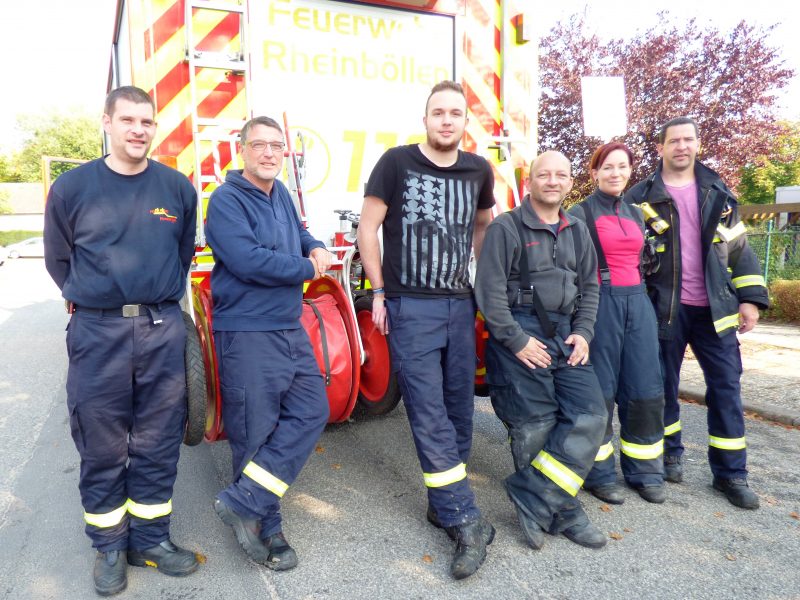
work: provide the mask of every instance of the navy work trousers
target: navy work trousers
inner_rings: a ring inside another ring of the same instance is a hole
[[[328,420],[329,408],[324,382],[306,331],[302,328],[284,330],[244,332],[215,331],[215,341],[222,387],[222,417],[232,453],[233,481],[218,496],[242,517],[261,520],[261,537],[266,538],[281,530],[280,499],[284,489],[293,483],[313,450]],[[244,471],[252,462],[257,473],[267,473],[266,477],[251,478]]]
[[[184,352],[186,332],[178,303],[168,303],[158,314],[133,317],[108,316],[102,311],[78,309],[71,317],[67,330],[67,347],[69,358],[67,397],[72,436],[81,459],[79,488],[87,522],[86,533],[99,551],[149,548],[168,539],[172,493],[186,417]],[[163,515],[151,518],[138,518],[130,508],[121,510],[129,501],[146,507],[161,506]],[[94,515],[109,515],[117,511],[130,513],[114,524],[102,527],[90,524]]]
[[[476,365],[475,340],[475,305],[472,298],[425,298],[400,297],[386,299],[390,327],[389,340],[393,365],[403,397],[417,453],[427,486],[429,502],[444,527],[474,522],[481,516],[463,466],[468,462],[472,441],[472,424],[474,408],[474,380]]]
[[[538,319],[528,308],[514,308],[512,314],[525,332],[546,344],[552,362],[548,367],[531,369],[521,362],[510,350],[490,337],[486,351],[487,379],[495,412],[508,429],[516,472],[506,479],[506,487],[511,499],[546,531],[555,534],[573,525],[589,521],[575,495],[592,466],[605,430],[608,412],[592,365],[569,366],[561,346],[545,336]],[[562,341],[571,334],[570,316],[548,313]]]
[[[616,400],[620,425],[620,464],[625,481],[634,488],[663,485],[664,400],[656,316],[643,284],[634,286],[613,286],[602,284],[594,338],[591,344],[591,358],[609,413],[606,431],[598,456],[584,484],[586,489],[616,482],[615,465],[612,445],[614,404]]]
[[[682,456],[684,449],[681,439],[680,410],[678,395],[681,368],[687,344],[691,347],[705,377],[708,431],[710,438],[708,454],[711,470],[715,476],[726,479],[746,477],[746,450],[744,446],[745,428],[740,390],[742,367],[738,338],[733,331],[720,337],[714,329],[710,308],[681,304],[679,310],[673,339],[661,341],[661,354],[664,372],[665,411],[664,418],[665,427],[670,434],[665,436],[665,454],[669,456]],[[715,447],[712,443],[714,439],[721,441],[720,446],[741,446],[732,449]]]

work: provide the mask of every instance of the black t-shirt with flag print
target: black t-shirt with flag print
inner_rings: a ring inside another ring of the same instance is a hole
[[[365,195],[380,198],[389,206],[383,225],[383,278],[387,297],[469,296],[471,292],[468,270],[476,210],[494,207],[493,185],[494,179],[491,167],[485,159],[473,153],[459,151],[457,161],[449,167],[439,167],[424,156],[418,145],[406,145],[390,149],[379,159],[368,180]]]

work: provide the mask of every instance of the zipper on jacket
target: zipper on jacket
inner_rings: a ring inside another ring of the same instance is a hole
[[[667,325],[670,327],[677,313],[676,302],[680,295],[680,290],[678,287],[678,276],[681,265],[678,259],[677,250],[680,239],[679,234],[679,223],[677,228],[674,224],[677,217],[677,211],[671,202],[667,204],[669,208],[670,226],[672,229],[672,235],[673,241],[672,245],[673,255],[673,279],[672,292],[670,302],[670,307]],[[676,218],[672,218],[674,214]]]
[[[554,236],[553,252],[552,256],[554,268],[557,268],[557,262],[556,258],[557,252],[557,245],[558,233],[550,231]],[[566,289],[566,279],[565,275],[562,275],[562,298],[559,304],[559,307],[562,307],[564,303],[566,294],[565,287]]]
[[[625,229],[621,221],[620,212],[620,199],[616,199],[614,205],[614,209],[618,220],[618,224],[623,234],[623,236],[628,237],[627,231]]]

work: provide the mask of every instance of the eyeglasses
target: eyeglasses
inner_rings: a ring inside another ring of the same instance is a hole
[[[261,140],[255,140],[257,141],[248,142],[247,145],[254,151],[260,153],[265,151],[268,146],[273,153],[283,153],[286,145],[282,142],[268,142]]]

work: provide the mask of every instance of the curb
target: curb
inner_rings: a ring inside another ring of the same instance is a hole
[[[768,404],[750,401],[742,398],[743,408],[746,411],[751,412],[761,417],[766,420],[790,426],[800,426],[800,414],[783,408]],[[678,391],[679,397],[686,398],[705,406],[705,390],[694,386],[680,385]]]

